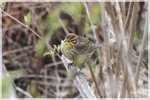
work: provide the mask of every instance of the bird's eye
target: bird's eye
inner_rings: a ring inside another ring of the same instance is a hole
[[[77,39],[73,39],[75,40],[72,40],[72,43],[76,44],[77,43]]]

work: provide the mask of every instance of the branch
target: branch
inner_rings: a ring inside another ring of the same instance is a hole
[[[96,39],[96,44],[99,44],[100,43],[98,38],[97,37],[96,31],[92,22],[90,15],[89,10],[86,3],[84,2],[83,4],[85,8],[87,15],[89,21],[94,35],[95,41]],[[96,81],[94,81],[98,94],[101,98],[101,95],[102,97],[101,92],[98,86]],[[92,76],[93,80],[96,80],[95,75],[94,77],[93,71],[90,70],[90,72]],[[98,56],[99,55],[100,55],[100,49],[97,49]],[[100,56],[97,57],[99,57],[99,61],[101,59]]]
[[[129,23],[131,16],[133,6],[133,2],[130,2],[129,6],[128,11],[127,17],[125,22],[124,29],[127,30],[129,25]]]
[[[29,28],[24,24],[18,20],[8,13],[0,9],[3,13],[7,15],[18,23],[28,29],[35,34],[38,38],[42,39],[41,36],[38,35],[33,29]]]
[[[69,66],[68,67],[69,63],[73,62],[69,60],[62,55],[61,60],[63,61],[64,65],[67,70],[67,72],[73,74],[73,75],[76,74],[74,78],[73,79],[74,82],[76,86],[81,94],[83,98],[95,98],[96,100],[96,97],[93,92],[89,85],[88,84],[88,83],[85,78],[83,74],[79,73],[79,69],[80,70],[78,67],[74,66]],[[77,74],[78,73],[80,74]]]
[[[129,88],[131,89],[134,97],[138,96],[137,95],[137,93],[135,81],[131,67],[131,62],[130,64],[128,53],[127,42],[125,38],[125,31],[123,26],[122,15],[121,15],[119,3],[115,3],[115,6],[117,14],[119,18],[119,25],[121,36],[122,44],[121,42],[122,46],[123,54],[123,59],[124,63],[123,64],[125,65],[123,65],[125,69],[125,71],[128,71],[124,73],[126,73],[124,77],[124,81],[126,78],[126,76],[128,81],[127,86],[131,86]],[[122,88],[126,87],[122,85]]]
[[[109,82],[112,84],[109,84],[109,87],[111,91],[111,96],[114,97],[115,97],[116,92],[117,92],[115,88],[114,89],[115,85],[114,87],[115,83],[115,81],[113,77],[112,69],[111,58],[110,53],[110,49],[109,45],[108,45],[105,47],[105,51],[107,63],[106,67],[108,67],[108,74]],[[112,26],[112,25],[109,21],[106,10],[105,9],[105,3],[100,3],[101,11],[101,16],[102,26],[104,26],[105,22],[106,23],[109,25],[107,27],[103,27],[103,28],[104,36],[104,40],[105,44],[110,44],[109,43],[110,35],[109,30],[111,30]]]
[[[136,86],[138,83],[139,74],[140,70],[141,66],[140,66],[143,55],[144,50],[146,43],[147,39],[146,39],[148,36],[148,24],[147,17],[146,15],[145,26],[145,27],[143,35],[142,43],[141,50],[139,55],[138,62],[136,67],[135,78]]]

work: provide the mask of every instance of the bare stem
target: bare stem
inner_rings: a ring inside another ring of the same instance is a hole
[[[93,72],[91,62],[89,57],[87,63],[92,77],[95,84],[96,89],[100,97],[102,97],[102,94],[99,88],[98,83]]]
[[[24,24],[18,20],[8,13],[0,9],[3,13],[7,15],[11,18],[17,22],[21,25],[28,29],[35,34],[38,38],[42,39],[41,36],[38,35],[33,29],[29,28]]]
[[[116,92],[114,87],[114,82],[115,84],[112,71],[112,67],[110,53],[110,49],[109,45],[108,45],[105,47],[105,51],[107,63],[106,67],[108,67],[108,75],[109,81],[111,84],[109,86],[110,90],[112,90],[111,92],[111,96],[114,97],[115,95],[115,93]],[[100,3],[101,11],[101,16],[102,26],[106,23],[108,23],[108,27],[103,27],[104,36],[104,40],[105,44],[110,44],[109,43],[110,34],[108,30],[111,30],[111,26],[112,28],[111,24],[109,24],[108,20],[108,16],[106,15],[105,4],[106,3]],[[115,91],[114,93],[113,91],[114,91]]]
[[[131,16],[133,6],[133,2],[130,2],[129,5],[127,16],[124,27],[124,28],[126,31],[129,25],[129,23]]]
[[[142,43],[141,50],[139,55],[138,62],[136,67],[135,78],[136,86],[138,84],[138,80],[141,66],[140,63],[141,65],[142,56],[143,58],[143,53],[146,43],[147,39],[146,39],[148,35],[148,22],[146,17],[145,23],[145,27],[143,35]]]
[[[70,74],[75,75],[73,79],[74,82],[81,94],[83,98],[95,98],[96,100],[96,97],[88,84],[88,83],[85,78],[83,74],[79,73],[79,69],[80,70],[77,66],[69,66],[69,64],[71,61],[66,58],[62,55],[61,59],[63,62],[65,67]]]
[[[96,40],[96,44],[99,44],[99,39],[97,37],[96,31],[92,22],[90,15],[89,10],[86,3],[84,2],[83,4],[85,8],[87,15],[89,21],[94,35],[94,37],[97,41]],[[100,91],[99,87],[96,86],[98,86],[96,81],[94,81],[96,87],[97,89],[97,91],[100,97],[102,96]],[[96,80],[95,76],[92,75],[93,73],[91,70],[91,74],[93,77],[93,81],[95,79]],[[99,50],[101,49],[97,49],[98,54],[100,55],[100,51]],[[99,58],[100,61],[100,56],[98,56]]]
[[[131,64],[129,60],[128,51],[127,46],[128,48],[127,43],[125,37],[125,33],[123,25],[122,16],[120,10],[120,8],[119,3],[115,3],[116,5],[115,6],[117,14],[119,18],[119,24],[121,36],[123,48],[122,49],[124,54],[123,55],[124,65],[123,65],[125,68],[127,72],[128,78],[127,76],[128,84],[131,88],[130,90],[131,90],[135,98],[137,96],[137,92],[134,78],[133,73],[131,68]],[[126,78],[126,76],[123,77]]]

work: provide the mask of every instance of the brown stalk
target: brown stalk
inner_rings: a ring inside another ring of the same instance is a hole
[[[137,21],[138,9],[137,11],[138,5],[137,1],[136,3],[133,4],[132,16],[130,22],[130,28],[129,26],[130,30],[129,28],[130,32],[130,33],[128,45],[128,56],[129,62],[131,65],[132,67],[132,61],[131,63],[132,55],[131,57],[132,53],[133,46],[134,36],[135,30]],[[130,87],[128,85],[127,88],[129,92]],[[133,77],[133,76],[132,75],[132,77]]]
[[[123,56],[124,62],[123,67],[124,65],[125,69],[127,72],[128,77],[127,78],[128,82],[128,86],[129,85],[134,97],[138,96],[137,95],[137,92],[135,82],[133,75],[133,73],[131,67],[131,63],[129,61],[128,51],[127,44],[125,37],[125,33],[123,25],[122,16],[120,10],[119,4],[118,3],[114,3],[116,4],[115,8],[116,6],[116,11],[119,18],[119,23],[121,36],[123,48],[122,48],[124,55]],[[126,77],[126,76],[124,76],[124,80]]]
[[[117,20],[115,22],[115,23],[112,22],[113,28],[115,32],[117,42],[116,43],[118,44],[116,44],[118,47],[118,49],[116,61],[115,75],[114,80],[115,80],[114,83],[114,88],[115,88],[114,92],[113,97],[117,97],[118,95],[118,87],[119,89],[118,85],[119,79],[119,74],[121,69],[120,65],[122,64],[122,56],[121,58],[122,54],[121,55],[122,51],[121,53],[122,50],[121,43],[120,39],[121,41],[120,36],[121,35],[117,33],[119,33],[118,26],[116,22],[118,21],[118,16],[115,15],[114,9],[111,3],[112,2],[106,2],[108,3],[104,3],[106,4],[106,8],[107,12],[111,17],[112,21]],[[121,8],[125,10],[125,6],[124,8]],[[124,5],[123,3],[122,5]]]
[[[118,17],[115,16],[114,8],[113,7],[111,3],[112,2],[106,2],[105,4],[106,6],[105,7],[107,12],[110,16],[112,21],[113,29],[114,29],[117,41],[119,41],[119,35],[118,32],[119,34],[118,30],[119,32],[117,23],[118,21]]]
[[[143,35],[142,43],[141,50],[139,55],[138,62],[136,68],[135,77],[136,87],[138,83],[139,76],[141,65],[140,66],[142,59],[144,50],[146,43],[147,39],[146,39],[148,36],[148,24],[147,17],[146,15],[145,23],[145,27]]]
[[[93,80],[95,84],[96,89],[100,97],[102,97],[102,94],[99,88],[98,83],[96,80],[95,76],[93,72],[91,63],[90,58],[88,58],[87,63],[88,66]]]
[[[121,2],[119,3],[120,5],[121,10],[122,14],[122,19],[124,24],[125,20],[125,2]]]
[[[118,46],[119,47],[118,50],[116,60],[116,67],[115,78],[116,78],[115,82],[115,86],[116,90],[115,89],[116,95],[115,93],[114,97],[117,97],[118,93],[118,85],[119,81],[118,83],[119,79],[119,74],[121,71],[121,67],[120,67],[123,62],[122,57],[122,48],[120,40]]]
[[[128,10],[127,17],[124,25],[124,29],[127,30],[128,29],[131,16],[133,7],[133,2],[130,2]]]
[[[98,40],[96,41],[97,43],[95,44],[99,44],[99,39],[97,38],[97,34],[91,19],[90,15],[89,10],[86,3],[84,2],[83,4],[85,8],[87,16],[88,16],[88,19],[90,23],[94,36],[95,40]],[[100,97],[102,97],[101,91],[100,90],[98,86],[96,81],[94,81],[97,91]],[[94,71],[90,71],[93,79],[94,80],[96,80],[95,76],[93,74],[92,76],[93,72]],[[98,55],[100,55],[100,53],[99,49],[97,49]],[[100,61],[100,56],[98,56],[99,58]]]
[[[115,82],[113,81],[115,81],[113,77],[112,68],[111,60],[110,53],[110,49],[109,45],[108,46],[107,45],[105,49],[106,53],[105,51],[107,64],[106,66],[108,67],[108,73],[109,83],[111,83],[109,87],[110,89],[111,91],[112,89],[111,94],[113,98],[115,96],[115,92],[112,91],[115,91],[114,84]],[[101,14],[102,26],[105,24],[103,23],[108,23],[105,15],[105,10],[106,12],[105,8],[105,4],[103,3],[100,4],[101,8]],[[104,38],[105,44],[109,44],[109,32],[108,33],[109,28],[109,24],[107,29],[107,27],[103,27],[104,36]]]
[[[130,32],[130,33],[128,45],[128,51],[129,61],[131,61],[131,53],[133,46],[134,35],[137,21],[137,16],[138,12],[137,7],[138,9],[138,3],[134,3],[133,7],[132,16],[130,22],[130,30],[129,28]]]

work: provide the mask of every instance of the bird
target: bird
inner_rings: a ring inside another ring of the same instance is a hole
[[[73,33],[69,33],[69,35],[68,33],[63,41],[61,41],[61,45],[60,47],[62,55],[63,55],[68,59],[74,62],[72,63],[80,68],[81,67],[83,67],[84,63],[85,62],[87,58],[91,57],[92,53],[93,54],[97,47],[94,42],[93,42],[87,38],[85,37],[79,36]]]

